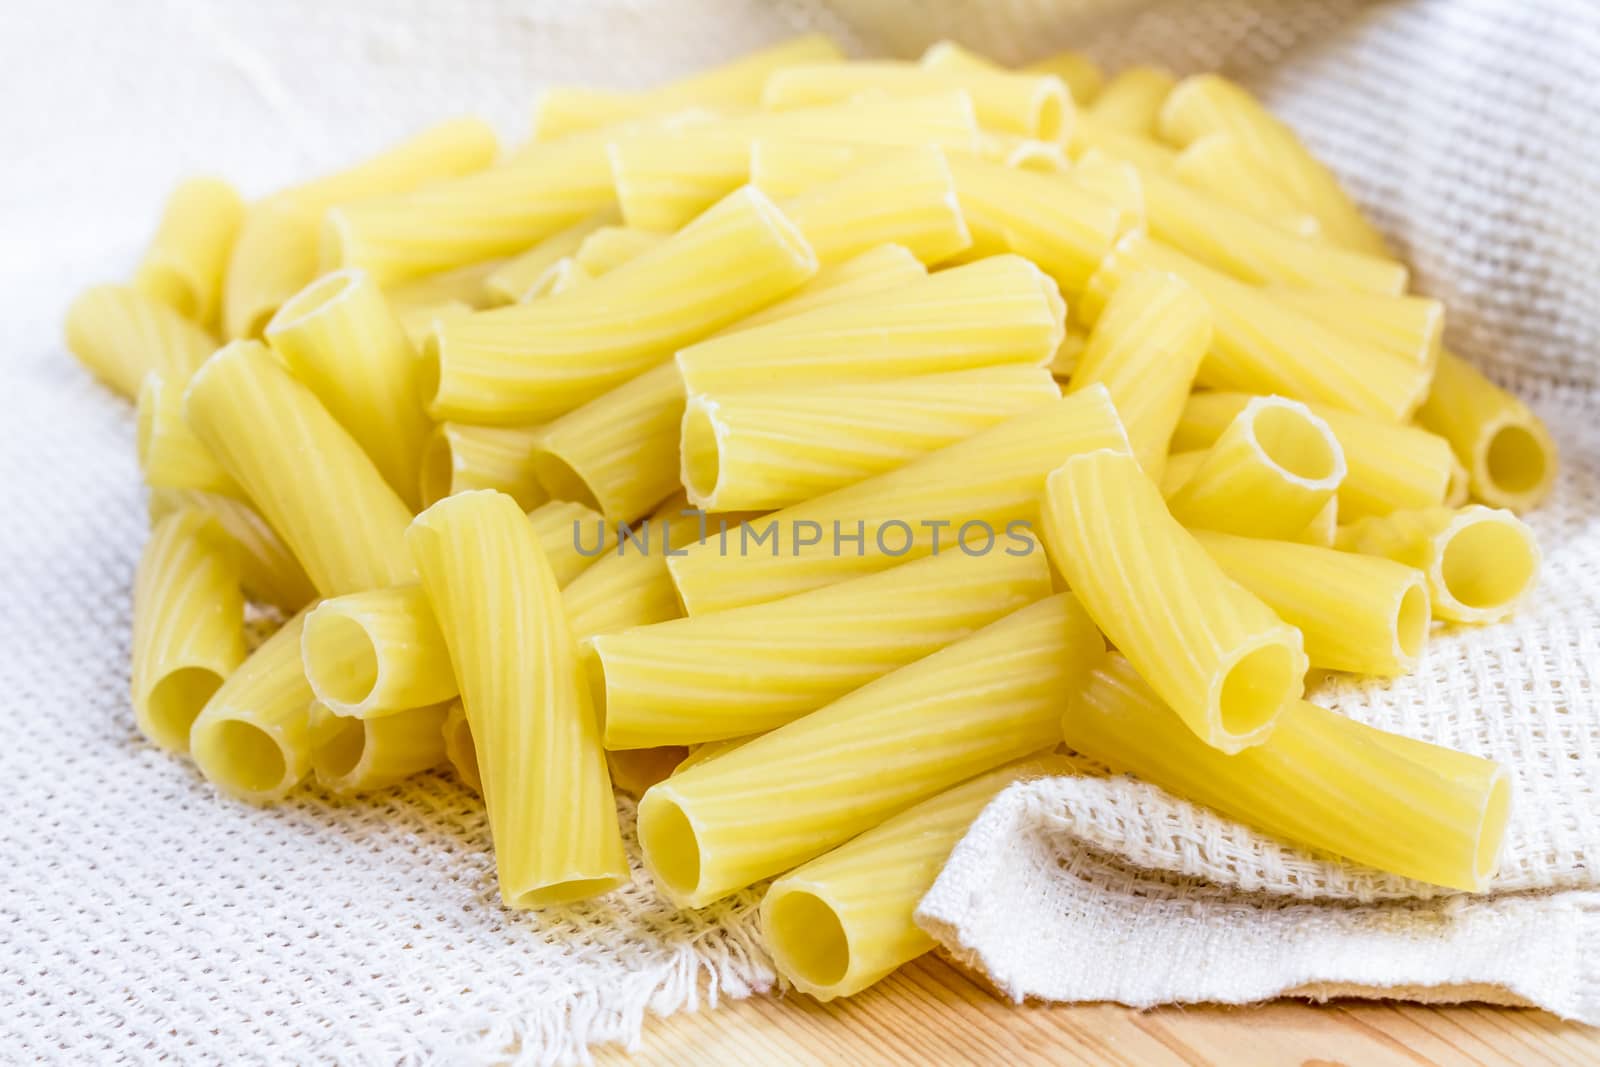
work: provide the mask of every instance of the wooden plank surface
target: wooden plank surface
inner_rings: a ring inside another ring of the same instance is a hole
[[[1318,1005],[1286,1000],[1248,1008],[1176,1007],[1140,1012],[1112,1005],[1012,1005],[994,996],[948,964],[930,957],[905,968],[855,998],[823,1006],[799,994],[722,1003],[718,1009],[648,1021],[641,1047],[631,1055],[615,1048],[595,1050],[601,1064],[640,1063],[702,1067],[706,1065],[897,1065],[1024,1064],[1258,1067],[1453,1067],[1457,1064],[1580,1067],[1600,1064],[1600,1031],[1565,1023],[1544,1012],[1476,1006],[1429,1007],[1391,1002],[1347,1000]]]

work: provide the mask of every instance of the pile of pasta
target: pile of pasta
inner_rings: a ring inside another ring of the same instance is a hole
[[[806,37],[653,91],[552,90],[539,101],[532,140],[504,154],[483,122],[450,121],[355,167],[247,204],[223,181],[191,180],[175,192],[131,284],[92,288],[68,313],[70,349],[110,386],[137,399],[137,448],[154,526],[136,576],[131,697],[139,729],[237,798],[271,803],[310,778],[336,793],[376,789],[449,762],[484,797],[504,904],[525,909],[595,897],[630,881],[613,790],[636,794],[639,845],[660,893],[691,909],[765,882],[764,935],[783,975],[823,999],[856,992],[932,946],[912,912],[971,819],[1008,784],[1040,775],[1130,773],[1291,843],[1457,891],[1482,891],[1494,874],[1510,801],[1506,771],[1490,760],[1376,730],[1303,700],[1313,671],[1392,677],[1415,668],[1435,624],[1489,624],[1510,614],[1535,583],[1540,551],[1518,515],[1548,493],[1557,463],[1548,433],[1527,407],[1441,345],[1444,308],[1421,295],[1326,167],[1244,90],[1220,77],[1131,68],[1108,80],[1077,54],[1011,71],[946,42],[914,62],[848,62],[828,40]],[[288,620],[250,651],[243,623],[252,604]]]

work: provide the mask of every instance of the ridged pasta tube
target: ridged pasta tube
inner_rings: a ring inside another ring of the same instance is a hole
[[[335,793],[350,794],[385,788],[446,762],[446,755],[443,729],[448,707],[442,705],[408,708],[383,717],[360,719],[338,716],[318,701],[312,704],[313,732],[318,740],[310,761],[317,782]]]
[[[1112,158],[1164,173],[1174,169],[1178,154],[1173,148],[1149,136],[1107,125],[1098,120],[1087,109],[1078,117],[1068,149],[1070,157],[1079,161],[1093,151],[1098,151]]]
[[[1081,106],[1092,102],[1102,87],[1104,79],[1102,71],[1094,61],[1082,53],[1068,50],[1053,54],[1042,59],[1025,65],[1021,69],[1026,72],[1053,75],[1061,78],[1077,104]]]
[[[1086,111],[1101,126],[1152,137],[1156,132],[1157,118],[1165,99],[1177,82],[1169,72],[1156,67],[1140,65],[1123,69],[1104,84]]]
[[[1030,259],[1052,277],[1069,296],[1080,292],[1105,256],[1110,252],[1122,228],[1122,207],[1061,177],[1014,169],[973,157],[950,159],[960,205],[973,236],[974,250],[981,252],[1011,251]]]
[[[1061,144],[984,131],[978,138],[978,154],[984,159],[1010,167],[1050,174],[1061,174],[1071,169],[1071,164]]]
[[[310,773],[312,752],[315,746],[311,708],[314,695],[305,679],[300,652],[304,613],[294,616],[245,659],[212,696],[193,723],[190,733],[190,752],[204,777],[228,794],[253,803],[266,804],[280,800]]]
[[[190,428],[184,417],[182,386],[169,384],[158,371],[147,374],[138,394],[136,410],[136,454],[145,483],[153,488],[198,490],[242,498],[245,492],[222,467]]]
[[[1196,380],[1207,388],[1279,394],[1303,401],[1321,403],[1398,422],[1406,420],[1424,398],[1433,370],[1326,327],[1307,315],[1274,300],[1269,292],[1236,280],[1137,232],[1123,237],[1091,281],[1076,309],[1085,322],[1092,323],[1121,281],[1142,270],[1166,270],[1177,274],[1199,291],[1211,307],[1214,325],[1213,342]]]
[[[696,394],[689,399],[681,429],[682,482],[695,506],[714,512],[783,508],[903,465],[922,455],[969,437],[1023,411],[1057,399],[1060,394],[1048,370],[1041,367],[1000,366],[879,382],[848,383],[766,391]]]
[[[1420,570],[1427,576],[1435,617],[1463,623],[1489,623],[1511,616],[1537,583],[1541,554],[1532,531],[1509,511],[1475,505],[1459,509],[1440,507],[1394,512],[1386,516],[1370,517],[1340,529],[1337,544],[1340,549],[1391,559]]]
[[[440,123],[382,153],[345,170],[297,186],[251,205],[232,249],[225,278],[223,304],[224,334],[233,339],[256,336],[280,305],[319,274],[319,242],[324,213],[333,206],[363,199],[401,193],[488,167],[500,150],[493,128],[480,119],[460,119]]]
[[[870,575],[778,600],[597,637],[593,642],[599,668],[592,673],[592,689],[603,712],[605,745],[610,749],[698,743],[764,732],[794,720],[895,669],[931,653],[1050,593],[1050,570],[1041,551],[993,551],[977,557],[951,550]]]
[[[750,168],[750,145],[757,139],[789,140],[804,145],[819,141],[916,147],[928,144],[972,152],[977,144],[977,124],[971,99],[965,91],[949,91],[924,97],[898,99],[883,97],[775,113],[769,112],[705,123],[686,123],[681,128],[615,141],[611,147],[611,163],[618,202],[623,216],[630,226],[662,231],[673,231],[746,181]]]
[[[1196,737],[1217,750],[1233,754],[1265,740],[1281,712],[1301,697],[1308,664],[1299,632],[1279,619],[1263,601],[1229,579],[1195,539],[1170,515],[1157,489],[1129,454],[1103,450],[1070,457],[1048,480],[1042,534],[1053,561],[1092,618],[1173,707]]]
[[[415,576],[401,538],[412,514],[352,437],[301,383],[295,380],[260,342],[238,341],[222,349],[195,374],[186,393],[185,416],[195,432],[295,554],[321,595],[332,596],[401,583]]]
[[[1194,289],[1175,275],[1147,272],[1133,276],[1113,294],[1071,370],[1070,391],[1078,391],[1098,382],[1107,386],[1140,465],[1153,481],[1160,482],[1172,434],[1181,416],[1196,373],[1211,340],[1211,317],[1208,305]]]
[[[1198,529],[1193,535],[1228,576],[1259,597],[1284,621],[1300,630],[1311,667],[1385,677],[1398,676],[1413,670],[1426,645],[1431,614],[1427,583],[1420,570],[1386,559],[1282,540],[1263,540]]]
[[[1329,426],[1302,404],[1279,397],[1252,397],[1210,448],[1191,477],[1166,501],[1173,516],[1186,526],[1264,538],[1290,539],[1305,529],[1334,496],[1345,476],[1346,465],[1342,449]]]
[[[1280,179],[1303,208],[1317,217],[1325,237],[1343,246],[1374,255],[1388,254],[1382,237],[1339,184],[1333,173],[1302,144],[1294,132],[1245,90],[1214,72],[1186,77],[1167,95],[1158,120],[1158,131],[1166,140],[1184,147],[1206,135],[1218,132],[1231,132],[1264,167]]]
[[[458,689],[443,636],[421,588],[414,584],[350,594],[322,601],[307,614],[302,639],[302,654],[308,682],[317,698],[332,714],[356,718],[380,717],[402,710],[440,703],[456,696]]]
[[[957,70],[931,68],[908,63],[879,61],[844,64],[819,64],[789,67],[771,75],[762,93],[762,106],[776,111],[841,102],[875,90],[894,97],[923,96],[951,90],[964,90],[971,95],[979,123],[985,127],[1047,141],[1063,141],[1070,134],[1075,108],[1064,84],[1055,76],[970,67]]]
[[[680,907],[698,907],[813,858],[950,786],[1056,742],[1066,697],[1105,648],[1099,633],[1070,594],[1059,594],[1018,611],[956,643],[881,678],[818,711],[651,787],[639,804],[639,836],[646,864],[660,889]]]
[[[1002,365],[1045,366],[1053,356],[1064,330],[1065,305],[1053,280],[1020,256],[1003,255],[935,273],[902,287],[729,333],[679,350],[676,365],[688,394],[780,387],[786,389],[846,381],[881,381],[918,375]]]
[[[393,285],[383,290],[384,297],[396,313],[408,308],[458,303],[477,308],[488,306],[491,300],[486,288],[487,281],[506,265],[506,258],[488,258],[419,277],[409,281]]]
[[[1346,412],[1325,405],[1306,405],[1333,433],[1345,458],[1346,474],[1336,493],[1341,521],[1348,522],[1370,515],[1385,514],[1397,510],[1434,506],[1446,502],[1453,471],[1451,450],[1446,439],[1420,429]],[[1201,392],[1189,397],[1171,443],[1177,451],[1209,448],[1251,399],[1249,394],[1233,392]]]
[[[550,270],[563,259],[574,255],[590,235],[619,221],[615,209],[605,209],[549,235],[521,254],[505,259],[484,281],[486,298],[491,305],[522,303],[530,299]]]
[[[509,495],[527,510],[545,502],[548,496],[538,479],[533,458],[541,426],[482,426],[446,422],[434,426],[423,449],[418,476],[418,489],[423,506],[427,506],[451,494],[474,489],[494,489]]]
[[[1318,237],[1322,230],[1315,216],[1306,211],[1278,177],[1249,152],[1238,138],[1226,131],[1205,135],[1192,142],[1171,161],[1172,173],[1187,184],[1237,209],[1254,215],[1302,237]]]
[[[1158,171],[1146,171],[1141,174],[1150,235],[1231,276],[1253,284],[1269,283],[1394,297],[1404,293],[1410,273],[1401,262],[1291,233]]]
[[[95,285],[76,297],[68,311],[65,323],[67,349],[92,373],[112,389],[131,399],[136,398],[145,376],[153,371],[180,387],[217,347],[210,334],[167,304],[127,285]]]
[[[1042,757],[1017,762],[969,780],[919,803],[835,849],[776,879],[763,897],[760,913],[763,937],[780,974],[805,993],[824,1001],[860,992],[900,966],[935,948],[937,942],[914,922],[915,907],[931,887],[948,856],[976,818],[996,795],[1021,780],[1071,774],[1072,762],[1061,757]]]
[[[1420,425],[1446,438],[1468,473],[1471,495],[1488,505],[1523,512],[1539,504],[1553,488],[1558,467],[1556,446],[1543,422],[1518,398],[1490,381],[1472,365],[1450,351],[1441,351],[1431,391],[1416,417]]]
[[[968,248],[973,240],[958,199],[950,164],[939,149],[931,147],[891,153],[888,159],[853,167],[781,202],[782,207],[824,268],[851,259],[876,246],[892,243],[906,248],[925,264],[936,264]]]
[[[133,287],[168,304],[184,316],[209,329],[218,321],[226,263],[244,216],[245,206],[234,186],[216,177],[203,177],[182,181],[168,198],[160,222],[133,277]]]
[[[1111,653],[1090,675],[1087,683],[1072,693],[1062,727],[1067,745],[1082,754],[1287,841],[1409,878],[1468,891],[1486,890],[1495,873],[1511,801],[1511,784],[1503,768],[1493,761],[1379,730],[1300,700],[1284,711],[1274,732],[1263,743],[1231,757],[1200,743],[1122,657]]]
[[[479,772],[475,747],[463,704],[459,699],[449,704],[441,731],[443,736],[446,756],[461,781],[476,793],[483,794],[482,782]]]
[[[1331,328],[1418,365],[1433,368],[1439,360],[1445,320],[1444,304],[1436,300],[1418,295],[1388,295],[1323,288],[1298,288],[1290,286],[1274,286],[1270,292],[1275,299],[1304,313]]]
[[[416,351],[376,283],[362,271],[339,271],[321,278],[283,304],[264,330],[266,340],[295,376],[308,387],[362,448],[389,484],[410,507],[419,501],[417,472],[431,423],[422,407]]]
[[[1021,531],[1038,518],[1044,478],[1069,455],[1106,448],[1127,449],[1127,440],[1105,388],[1091,387],[1069,397],[1048,403],[896,469],[745,524],[667,561],[689,615],[768,601],[878,571],[934,552],[937,538],[947,551],[959,543],[995,551],[1021,545]]]
[[[475,312],[473,307],[458,301],[451,301],[442,304],[395,308],[397,320],[414,348],[419,348],[439,323],[457,320]]]
[[[244,592],[250,599],[273,605],[289,613],[297,612],[315,598],[316,592],[303,567],[259,513],[242,500],[195,490],[151,489],[148,509],[153,523],[174,512],[187,509],[200,512],[216,520],[235,548],[234,557]]]
[[[183,509],[156,522],[140,560],[134,584],[131,690],[135,720],[141,733],[160,746],[179,753],[188,751],[190,726],[209,699],[244,658],[243,609],[237,566],[222,529],[208,515]]]
[[[842,61],[844,57],[838,46],[822,34],[808,34],[749,54],[738,59],[661,86],[640,92],[620,92],[579,88],[556,88],[544,91],[536,102],[532,136],[538,141],[546,141],[626,120],[699,108],[745,109],[758,106],[766,80],[775,72],[788,66]]]
[[[573,261],[593,277],[598,277],[634,259],[659,245],[667,237],[665,233],[629,226],[605,226],[588,235],[573,254]]]
[[[1139,169],[1129,162],[1118,160],[1097,151],[1091,151],[1071,165],[1066,177],[1072,184],[1116,206],[1120,212],[1115,231],[1119,236],[1132,230],[1144,228],[1147,214],[1143,180]]]
[[[686,756],[688,751],[684,746],[661,746],[661,747],[611,751],[606,752],[606,760],[614,789],[638,797],[654,784],[667,778]]]
[[[616,203],[607,151],[609,137],[584,135],[554,143],[532,145],[494,167],[392,196],[375,197],[337,206],[327,212],[319,238],[322,269],[360,267],[385,286],[486,259],[522,252],[540,240]]]
[[[475,744],[495,851],[502,898],[509,907],[526,908],[588,898],[627,883],[629,875],[596,720],[554,575],[526,517],[510,497],[490,491],[477,491],[449,497],[420,514],[405,535],[446,642]]]
[[[793,291],[817,272],[817,261],[798,229],[760,193],[748,186],[725,199],[659,247],[566,298],[482,312],[442,326],[424,347],[425,393],[437,418],[488,424],[534,423],[565,413],[669,359],[675,350]]]
[[[678,488],[680,472],[678,448],[686,397],[676,364],[669,361],[550,423],[540,434],[533,460],[540,481],[553,495],[582,503],[603,513],[610,522],[633,522]],[[925,268],[905,248],[886,244],[822,271],[790,296],[724,329],[731,333],[903,286],[925,277]]]

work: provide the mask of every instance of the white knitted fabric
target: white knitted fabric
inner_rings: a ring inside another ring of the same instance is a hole
[[[1218,0],[1202,5],[1114,0],[884,1],[624,0],[429,4],[414,0],[9,4],[1,14],[0,349],[9,396],[0,425],[0,693],[0,778],[9,784],[0,820],[0,1059],[262,1061],[571,1060],[594,1041],[635,1039],[643,1018],[770,985],[747,894],[701,913],[675,913],[645,882],[593,904],[532,914],[500,909],[480,805],[443,775],[350,803],[306,791],[274,810],[235,805],[137,736],[126,696],[129,586],[145,530],[128,410],[70,361],[59,341],[61,313],[77,288],[128,273],[165,193],[180,175],[216,170],[253,195],[367,153],[432,119],[470,110],[518,134],[539,84],[576,81],[646,84],[809,27],[830,30],[857,51],[909,54],[943,33],[1010,60],[1084,43],[1108,61],[1150,57],[1181,70],[1222,65],[1264,91],[1338,167],[1415,266],[1421,284],[1450,301],[1452,341],[1531,398],[1562,444],[1565,470],[1555,501],[1533,518],[1547,549],[1546,579],[1533,609],[1510,626],[1441,636],[1415,679],[1330,694],[1336,707],[1370,721],[1508,760],[1517,771],[1517,807],[1500,895],[1482,901],[1412,900],[1418,888],[1296,854],[1134,782],[1059,780],[1008,793],[974,827],[922,908],[928,926],[1011,994],[1147,1003],[1408,986],[1407,995],[1517,998],[1598,1020],[1594,883],[1600,876],[1600,525],[1597,201],[1600,19],[1583,3],[1402,2],[1361,14],[1353,4]]]

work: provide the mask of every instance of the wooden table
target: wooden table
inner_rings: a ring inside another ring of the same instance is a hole
[[[1022,1065],[1027,1064],[1262,1067],[1355,1067],[1487,1065],[1590,1067],[1600,1063],[1600,1031],[1564,1023],[1545,1012],[1472,1006],[1434,1008],[1390,1002],[1348,1000],[1319,1005],[1284,1000],[1252,1008],[1177,1007],[1141,1012],[1111,1005],[1015,1006],[1001,1001],[944,962],[926,957],[854,998],[824,1006],[798,994],[725,1003],[715,1010],[648,1021],[641,1048],[631,1057],[618,1049],[596,1049],[598,1062],[685,1065],[840,1065],[904,1064],[925,1067],[964,1064]]]

